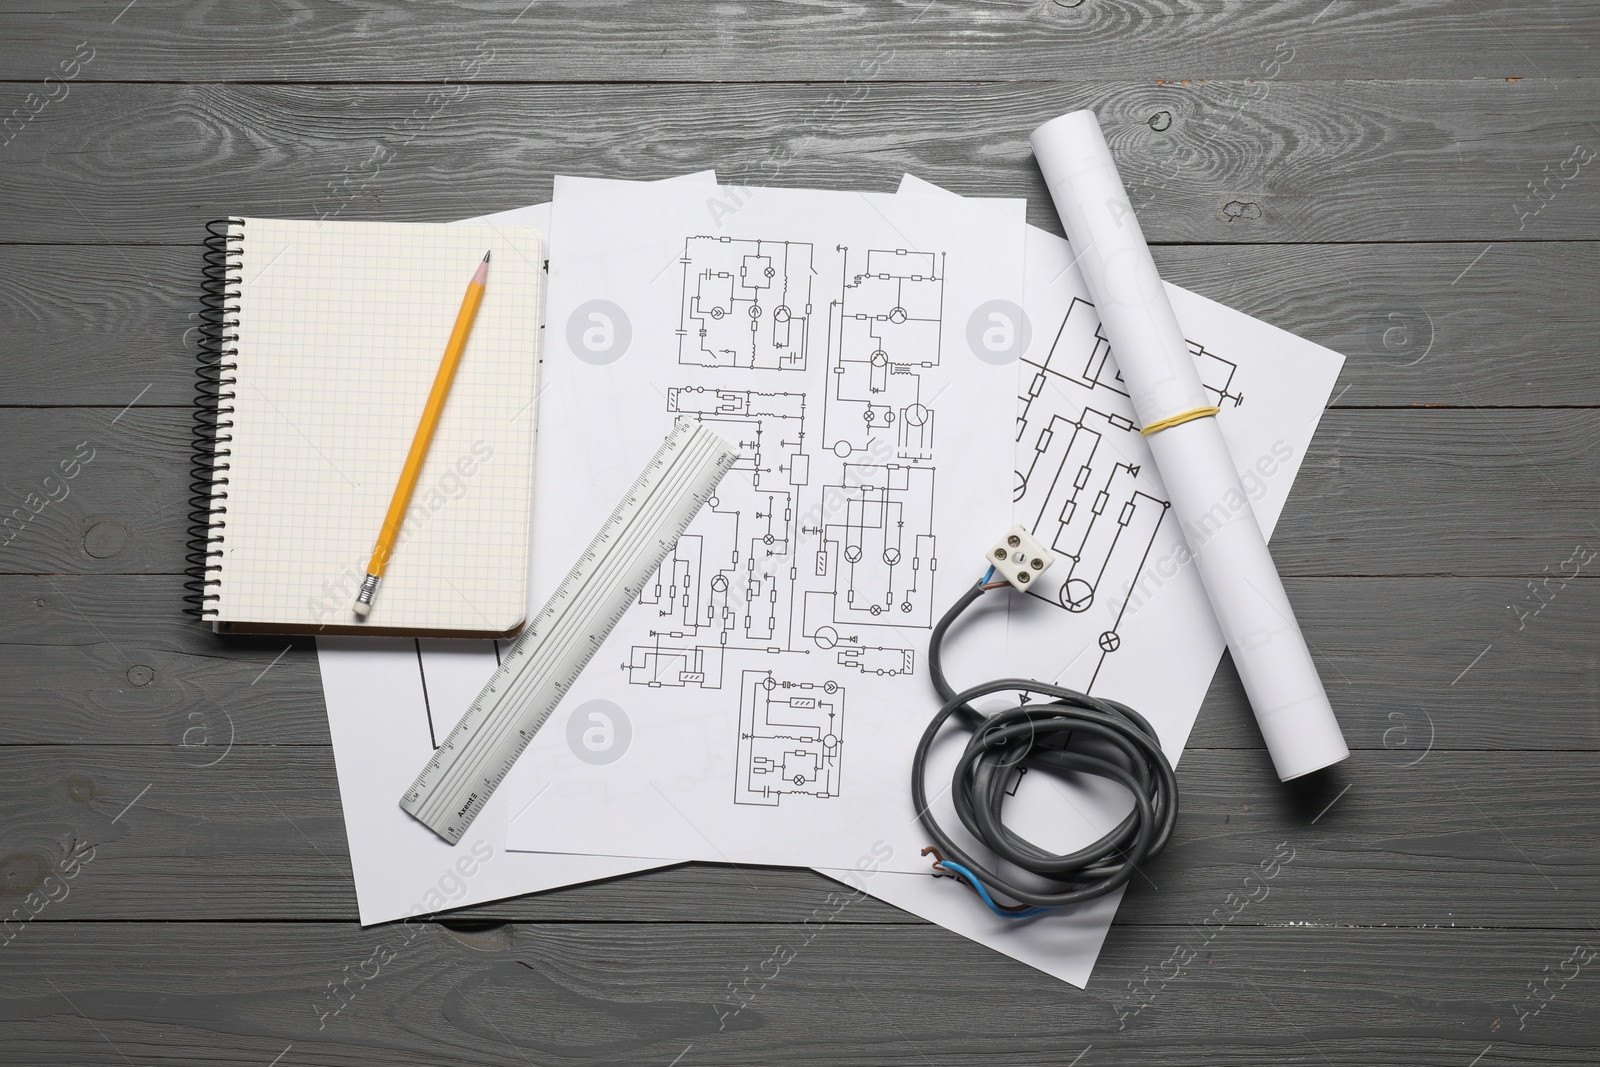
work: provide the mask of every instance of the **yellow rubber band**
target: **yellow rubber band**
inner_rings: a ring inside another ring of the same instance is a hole
[[[1146,427],[1141,431],[1143,435],[1148,436],[1160,431],[1191,421],[1201,418],[1216,415],[1221,411],[1219,407],[1214,406],[1194,409],[1156,422]]]

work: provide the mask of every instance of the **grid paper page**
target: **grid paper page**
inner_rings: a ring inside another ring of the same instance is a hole
[[[272,626],[503,632],[518,626],[526,615],[532,463],[543,251],[538,231],[519,227],[244,220],[235,395],[217,622]],[[350,611],[470,278],[486,251],[493,251],[486,292],[390,564],[368,620],[359,624]]]

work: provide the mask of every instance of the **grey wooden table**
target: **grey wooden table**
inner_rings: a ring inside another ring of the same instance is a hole
[[[0,12],[0,407],[5,508],[23,507],[0,558],[0,1013],[0,1060],[8,1064],[872,1064],[1081,1063],[1556,1064],[1600,1060],[1600,760],[1596,473],[1600,251],[1600,3],[1464,0],[889,0],[415,3],[398,0],[46,0]],[[861,902],[831,923],[723,1030],[715,1008],[833,889],[808,872],[694,866],[481,907],[430,925],[371,981],[343,983],[390,933],[359,928],[313,646],[308,642],[218,640],[179,614],[201,225],[226,213],[441,221],[546,200],[554,171],[652,179],[712,166],[727,180],[891,190],[905,170],[964,193],[1028,196],[1031,221],[1059,232],[1025,141],[1038,121],[1085,105],[1099,110],[1167,277],[1349,356],[1273,547],[1355,752],[1334,774],[1292,789],[1277,784],[1226,659],[1179,768],[1184,807],[1176,839],[1127,896],[1085,993],[882,904]],[[1218,928],[1247,872],[1286,847],[1294,854],[1268,893]],[[76,456],[78,476],[33,514],[46,475]],[[320,1016],[332,982],[351,992],[338,1015]]]

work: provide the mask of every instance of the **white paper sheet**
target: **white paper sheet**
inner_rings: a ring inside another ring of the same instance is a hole
[[[1035,595],[1006,595],[1012,612],[981,617],[949,642],[990,640],[996,628],[1007,628],[1006,674],[1057,682],[1123,701],[1150,718],[1176,765],[1223,651],[1223,639],[1178,529],[1165,514],[1166,492],[1155,471],[1066,241],[1029,227],[1027,312],[1033,341],[1023,357],[1017,454],[1019,493],[1016,518],[1058,552],[1058,562]],[[1170,284],[1167,289],[1209,394],[1223,409],[1219,421],[1264,533],[1273,529],[1343,362],[1343,356]],[[1085,986],[1121,896],[1119,891],[1085,907],[1020,922],[991,914],[969,890],[949,879],[884,872],[843,881],[1076,986]],[[1007,808],[1008,826],[1043,844],[1066,850],[1097,838],[1125,815],[1129,805],[1118,789],[1073,789],[1069,796],[1044,776],[1024,776]],[[937,748],[929,766],[930,794],[949,781],[958,744]],[[908,175],[901,194],[952,196]],[[948,832],[970,844],[948,804],[935,808]],[[989,678],[952,670],[951,683],[960,688]]]
[[[353,816],[349,800],[357,788],[399,794],[429,751],[420,744],[386,784],[370,782],[383,757],[369,743],[372,735],[390,729],[391,716],[375,714],[344,716],[350,735],[342,746],[332,691],[329,705],[364,924],[415,912],[431,890],[454,907],[557,885],[548,860],[569,858],[501,851],[498,831],[488,811],[480,822],[485,834],[453,850],[406,817],[387,799],[373,809],[379,818],[368,823]],[[1253,475],[1267,487],[1252,504],[1263,526],[1274,524],[1342,360],[1339,356],[1179,288],[1168,288],[1187,336],[1235,370],[1225,382],[1226,365],[1205,373],[1208,382],[1245,397],[1242,405],[1225,404],[1221,422],[1234,455],[1266,457],[1271,473]],[[1092,679],[1095,692],[1120,693],[1101,688],[1123,674],[1138,682],[1137,664],[1128,664],[1147,641],[1165,642],[1159,662],[1171,681],[1157,696],[1171,696],[1171,715],[1159,715],[1148,694],[1126,700],[1153,717],[1175,762],[1220,657],[1222,642],[1190,566],[1179,566],[1177,531],[1162,523],[1146,556],[1145,574],[1118,630],[1129,656]],[[1056,914],[1021,923],[992,916],[967,890],[946,879],[880,869],[869,878],[833,876],[1081,988],[1086,983],[1121,895],[1115,894],[1069,914]],[[1027,254],[1029,272],[1026,305],[1034,335],[1025,359],[1053,368],[1052,350],[1092,355],[1093,311],[1072,304],[1087,297],[1062,240],[1030,227]],[[1048,677],[1052,662],[1070,684],[1086,684],[1080,672],[1092,668],[1061,653],[1063,639],[1083,645],[1094,626],[1089,612],[1070,613],[1043,603],[1034,607],[1055,615],[1056,624],[1027,628],[1006,672]],[[1114,365],[1076,383],[1046,375],[1057,390],[1035,410],[1077,421],[1082,410],[1131,412],[1125,398],[1114,396]],[[463,659],[435,655],[432,646],[424,651],[430,692],[452,693],[459,706],[438,718],[447,731],[494,667],[487,659],[469,668]],[[353,670],[370,681],[353,678],[356,694],[383,686],[382,678],[420,678],[417,669],[370,654],[334,667],[336,677]],[[402,844],[395,824],[382,816],[395,816],[404,830],[419,830],[428,840],[419,850],[356,860],[357,841]],[[495,850],[493,862],[476,866],[467,891],[454,900],[459,873],[452,864],[457,852],[470,856],[470,842]],[[952,652],[986,644],[985,626],[1006,627],[1004,611],[951,639]],[[578,861],[567,883],[606,876],[597,857],[570,857]],[[1001,671],[978,671],[961,656],[951,670],[956,684]],[[924,698],[905,703],[906,713],[921,722],[932,712],[932,693],[925,686]],[[1064,345],[1056,336],[1074,315],[1077,343]],[[908,177],[903,191],[950,196]],[[368,903],[381,908],[385,897],[394,902],[389,915],[369,918]],[[1023,804],[1008,805],[1008,819],[1027,818]],[[1113,806],[1095,814],[1095,823],[1121,813]],[[948,587],[958,589],[970,579],[962,573]],[[542,222],[524,217],[506,220],[540,226]],[[482,878],[497,864],[503,865],[493,880]],[[1144,490],[1162,499],[1159,482]],[[544,595],[536,574],[535,605]],[[328,678],[330,657],[323,655],[324,677]],[[718,194],[717,203],[733,203],[727,194]],[[1112,583],[1113,594],[1123,594],[1123,584]],[[472,647],[466,643],[438,643],[443,646]],[[337,703],[355,707],[356,697]],[[1059,802],[1047,810],[1062,814]]]
[[[1052,119],[1033,131],[1030,141],[1069,240],[1080,251],[1079,269],[1100,310],[1105,334],[1117,348],[1123,378],[1142,426],[1157,430],[1148,442],[1156,463],[1167,479],[1173,520],[1182,528],[1278,775],[1286,781],[1344,760],[1350,755],[1310,649],[1304,638],[1218,424],[1205,416],[1215,409],[1186,347],[1185,340],[1094,112],[1082,109]]]
[[[661,865],[632,859],[511,853],[505,850],[506,795],[497,793],[460,845],[452,847],[400,809],[397,800],[491,675],[497,663],[497,643],[487,641],[407,640],[319,638],[318,653],[361,922],[366,925],[614,876]],[[532,226],[550,235],[550,205],[545,204],[489,215],[469,222]],[[671,181],[715,185],[714,172],[704,172]],[[544,603],[536,586],[530,596],[530,615]]]
[[[886,867],[916,871],[919,834],[906,785],[912,741],[926,719],[925,647],[929,629],[1008,518],[1016,366],[982,356],[968,338],[990,304],[1022,300],[1023,202],[1011,200],[925,202],[892,195],[761,189],[608,188],[558,177],[545,372],[535,506],[536,585],[548,591],[587,542],[676,414],[694,414],[746,452],[639,602],[618,626],[502,787],[515,801],[507,842],[520,849],[847,867],[887,846]],[[576,752],[570,727],[594,717],[631,726],[629,749],[616,761],[596,766]]]
[[[590,855],[574,856],[507,852],[502,835],[509,799],[497,792],[463,840],[454,847],[399,809],[398,798],[490,676],[496,666],[491,642],[318,638],[318,650],[361,923],[367,925],[628,873],[660,864]]]

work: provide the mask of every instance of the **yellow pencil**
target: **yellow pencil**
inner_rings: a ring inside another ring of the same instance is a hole
[[[394,550],[402,524],[425,462],[471,330],[485,293],[490,254],[486,253],[469,284],[380,532],[365,577],[353,606],[355,616],[364,619],[370,614],[372,601]]]

